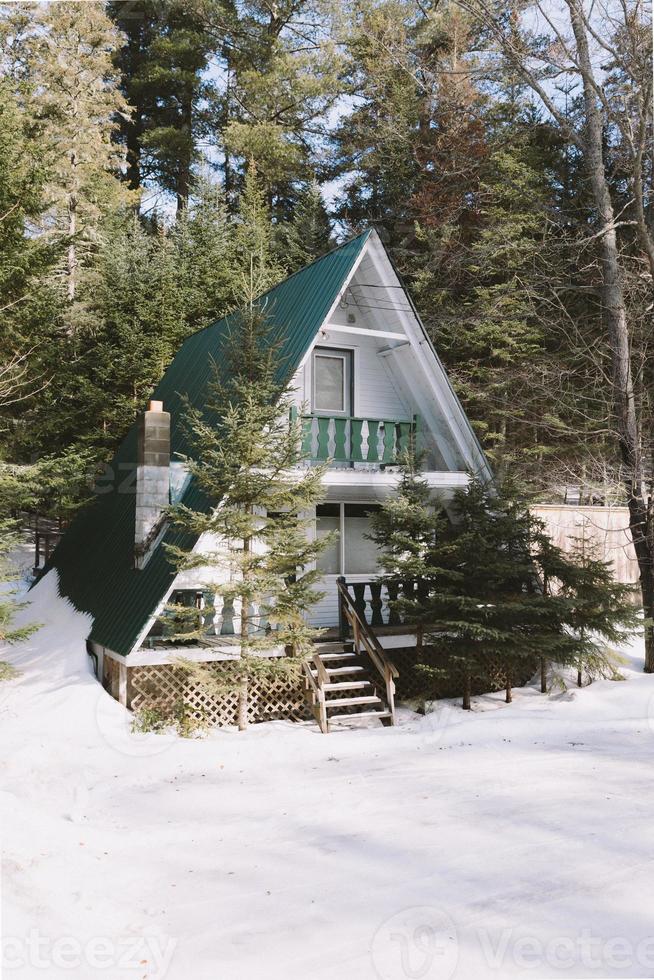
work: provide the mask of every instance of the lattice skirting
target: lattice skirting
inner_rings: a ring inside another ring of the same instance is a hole
[[[399,676],[396,680],[396,697],[398,701],[422,698],[429,700],[461,697],[465,686],[464,672],[459,664],[448,663],[443,655],[428,651],[423,652],[422,663],[442,669],[442,676],[437,678],[427,677],[417,668],[418,657],[415,648],[389,649],[388,654],[399,670]],[[507,664],[499,659],[490,659],[484,664],[484,677],[471,679],[471,694],[476,695],[505,689],[508,677]],[[510,671],[510,680],[513,687],[523,686],[531,679],[538,669],[537,662],[525,661],[512,667]]]
[[[204,690],[179,667],[169,664],[128,668],[128,707],[135,711],[145,708],[161,709],[165,714],[182,705],[188,715],[209,726],[227,726],[237,724],[238,696],[236,690],[213,697]],[[305,699],[303,682],[300,675],[294,677],[264,678],[250,681],[248,719],[250,723],[282,719],[303,720],[312,717]],[[206,663],[206,670],[221,680],[229,681],[229,675],[235,667],[228,661]]]
[[[238,697],[236,691],[215,696],[208,695],[185,671],[172,664],[132,667],[127,670],[127,706],[137,712],[145,708],[160,710],[164,715],[182,706],[186,714],[209,726],[228,726],[237,724]],[[264,678],[250,681],[248,718],[251,723],[273,720],[305,720],[314,717],[306,704],[303,679],[299,677]],[[400,702],[417,698],[433,699],[461,697],[464,687],[464,674],[459,666],[451,665],[439,679],[426,678],[417,668],[417,654],[414,648],[389,650],[389,655],[398,668],[399,676],[396,681],[396,700]],[[483,680],[472,678],[472,694],[478,694],[505,689],[507,678],[506,664],[489,661]],[[118,665],[105,658],[104,685],[114,697],[118,696]],[[538,665],[525,663],[511,673],[512,686],[522,686],[534,675]],[[215,676],[227,681],[235,666],[228,661],[206,663],[206,669]],[[424,660],[442,667],[446,666],[443,659],[425,653]]]

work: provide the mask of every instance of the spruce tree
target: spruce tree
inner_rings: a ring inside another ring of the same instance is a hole
[[[430,488],[420,474],[420,458],[411,447],[401,459],[401,477],[397,490],[371,518],[372,530],[371,538],[378,546],[384,582],[388,591],[392,617],[416,627],[418,649],[422,647],[425,625],[429,622],[428,617],[426,584],[430,570],[430,561],[435,544],[447,521],[440,508],[435,507]]]
[[[314,181],[307,185],[298,198],[290,221],[281,226],[279,234],[281,256],[290,273],[297,271],[321,256],[333,247],[332,226],[318,183]]]
[[[117,178],[123,154],[115,139],[118,117],[128,117],[130,109],[118,87],[118,78],[111,61],[111,54],[121,43],[120,35],[106,15],[102,3],[81,3],[65,1],[46,5],[40,9],[33,42],[32,78],[34,111],[40,125],[50,178],[48,188],[50,202],[48,232],[54,228],[66,243],[67,255],[63,273],[68,301],[76,300],[81,273],[97,240],[102,217],[118,208],[128,200],[125,188]]]
[[[264,655],[278,648],[285,649],[297,658],[292,668],[297,671],[316,633],[306,622],[306,612],[321,595],[314,588],[320,572],[309,568],[327,542],[310,539],[306,514],[322,497],[322,468],[294,469],[301,461],[302,426],[293,409],[288,377],[271,325],[251,301],[233,319],[231,330],[217,358],[220,370],[216,369],[204,409],[188,408],[186,419],[192,452],[185,464],[210,507],[205,511],[178,505],[170,511],[177,525],[213,543],[193,552],[171,549],[178,570],[198,569],[219,572],[219,583],[205,586],[224,601],[236,605],[240,622],[238,637],[240,656],[231,675],[238,694],[238,724],[241,731],[247,727],[250,683],[254,678],[269,679],[289,674],[289,660]],[[183,630],[178,639],[209,643],[204,626],[196,625],[194,631]]]
[[[238,274],[237,280],[241,294],[247,296],[259,296],[284,278],[285,268],[276,255],[273,228],[270,211],[259,179],[256,162],[252,159],[248,167],[242,194],[240,198],[234,238],[234,259]]]
[[[449,668],[459,669],[464,677],[464,707],[469,708],[472,683],[487,684],[498,662],[505,668],[507,676],[507,699],[510,698],[511,677],[521,661],[528,661],[540,647],[539,626],[549,627],[533,600],[534,589],[530,587],[534,574],[529,552],[530,519],[528,514],[519,512],[512,500],[492,495],[489,488],[473,480],[466,490],[456,493],[452,506],[452,523],[445,527],[431,554],[428,576],[429,594],[425,614],[428,620],[427,641],[438,654],[445,657]],[[424,666],[426,676],[442,676],[442,668]]]
[[[125,37],[125,44],[114,52],[114,61],[125,100],[133,107],[133,113],[120,119],[119,141],[125,147],[127,163],[125,178],[130,188],[139,191],[146,186],[154,184],[175,196],[178,215],[188,206],[194,184],[196,165],[201,156],[200,143],[207,134],[210,116],[206,100],[212,95],[213,85],[206,75],[209,62],[223,43],[224,37],[206,28],[213,12],[217,19],[226,14],[225,5],[215,0],[166,0],[165,4],[150,0],[135,0],[129,3],[118,0],[107,5],[107,13]]]
[[[590,678],[616,675],[615,658],[608,644],[618,646],[638,628],[639,620],[634,587],[616,582],[610,562],[597,557],[596,549],[582,532],[572,538],[572,550],[565,552],[553,544],[540,520],[534,520],[534,537],[532,552],[544,594],[556,596],[558,602],[565,604],[568,630],[574,642],[578,686],[582,686],[584,673]],[[547,660],[541,659],[541,690],[545,691]]]
[[[597,647],[600,641],[618,642],[634,626],[635,618],[624,587],[615,584],[605,563],[564,553],[551,542],[518,493],[509,486],[499,488],[472,481],[466,489],[456,493],[451,508],[451,519],[433,527],[432,547],[419,547],[420,527],[429,528],[424,483],[418,493],[422,502],[414,513],[404,505],[405,488],[399,502],[385,503],[376,533],[382,546],[384,532],[388,534],[387,553],[381,562],[392,585],[398,573],[415,570],[420,585],[400,604],[406,621],[424,626],[426,648],[430,654],[420,666],[425,678],[439,680],[457,670],[464,678],[463,706],[469,709],[472,686],[490,685],[499,670],[506,678],[506,699],[510,702],[513,679],[541,663],[575,667],[581,662],[596,666],[602,659]],[[409,499],[417,495],[412,484]]]

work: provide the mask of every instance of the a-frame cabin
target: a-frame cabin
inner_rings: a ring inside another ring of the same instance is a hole
[[[406,631],[388,628],[387,595],[374,580],[378,570],[375,549],[367,537],[371,511],[398,486],[397,454],[413,432],[425,459],[425,475],[436,500],[443,503],[474,474],[489,478],[489,466],[437,355],[376,231],[366,231],[307,266],[265,294],[259,301],[283,337],[282,354],[293,373],[297,410],[304,413],[306,464],[331,459],[324,482],[325,502],[315,509],[315,534],[339,530],[338,540],[320,556],[325,596],[314,608],[311,621],[336,633],[348,624],[362,632],[357,650],[325,648],[306,669],[305,685],[317,717],[326,730],[329,712],[320,705],[327,684],[357,685],[347,674],[348,657],[368,656],[384,684],[369,682],[379,704],[352,696],[332,697],[333,704],[360,701],[353,711],[370,707],[392,721],[393,665],[383,651],[412,642]],[[181,694],[174,666],[180,651],[165,646],[158,634],[158,621],[170,598],[203,606],[208,583],[175,573],[164,544],[199,545],[168,524],[162,511],[173,500],[197,506],[198,493],[178,457],[189,453],[183,426],[183,398],[200,408],[205,402],[213,362],[229,327],[229,317],[187,338],[156,388],[149,407],[126,436],[106,476],[98,484],[93,502],[78,516],[57,547],[48,567],[58,570],[60,593],[94,620],[87,644],[105,686],[126,705],[136,707],[154,695],[172,698]],[[227,669],[235,654],[233,637],[238,610],[221,608],[206,629],[226,642],[184,651],[184,657],[213,662],[217,669]],[[254,719],[298,713],[296,692],[287,691],[274,698],[262,693]],[[212,720],[230,721],[229,705]]]

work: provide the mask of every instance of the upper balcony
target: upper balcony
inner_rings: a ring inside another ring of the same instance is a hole
[[[411,440],[416,438],[418,426],[418,416],[408,420],[350,417],[343,415],[312,414],[302,416],[302,430],[303,434],[302,449],[303,455],[312,462],[332,461],[336,464],[350,465],[355,464],[368,464],[373,467],[382,469],[387,466],[397,465],[402,455],[409,447]]]

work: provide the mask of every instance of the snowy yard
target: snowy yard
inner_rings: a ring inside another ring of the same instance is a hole
[[[642,675],[639,650],[634,650],[625,683],[606,682],[548,698],[527,687],[506,707],[499,696],[477,699],[470,715],[445,703],[426,718],[402,711],[399,728],[340,731],[323,737],[316,727],[271,722],[241,734],[221,730],[200,741],[130,733],[129,720],[89,673],[84,647],[85,619],[55,598],[52,575],[39,586],[29,616],[50,623],[28,642],[3,656],[21,669],[21,677],[0,683],[3,978],[165,978],[169,980],[365,980],[369,978],[654,977],[654,925],[651,914],[654,874],[654,677]]]

